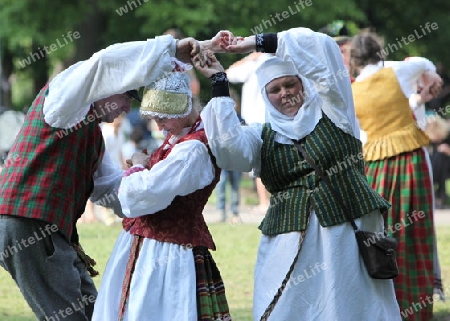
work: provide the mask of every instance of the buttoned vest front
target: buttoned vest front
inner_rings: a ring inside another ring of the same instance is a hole
[[[259,227],[265,235],[273,235],[295,231],[301,231],[306,229],[310,210],[314,209],[321,225],[327,227],[343,223],[348,221],[346,214],[354,219],[379,209],[383,214],[391,205],[370,187],[366,179],[361,142],[353,136],[346,133],[333,124],[324,113],[322,118],[313,131],[300,142],[305,151],[329,178],[334,189],[338,191],[342,199],[351,212],[345,213],[335,200],[326,184],[312,168],[294,145],[280,144],[275,141],[275,133],[268,124],[263,125],[262,136],[263,144],[261,154],[261,180],[271,195],[268,211]]]

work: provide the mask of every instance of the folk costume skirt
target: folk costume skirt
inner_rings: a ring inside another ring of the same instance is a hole
[[[218,269],[208,249],[201,247],[188,248],[178,245],[132,235],[126,231],[122,231],[115,245],[104,272],[97,299],[94,308],[93,321],[115,320],[136,321],[146,320],[151,321],[202,321],[231,320],[225,293],[225,288]]]
[[[421,148],[414,151],[398,155],[384,160],[368,162],[366,168],[369,182],[375,190],[391,203],[392,207],[384,217],[386,231],[398,240],[397,258],[399,269],[399,274],[394,280],[396,295],[403,317],[408,320],[430,320],[432,316],[433,305],[434,263],[434,256],[435,240],[433,210],[433,186],[426,152]]]
[[[367,320],[380,321],[401,321],[399,307],[395,298],[393,280],[375,280],[370,277],[360,255],[352,226],[348,223],[325,228],[320,225],[314,211],[312,211],[298,260],[295,265],[293,272],[278,302],[267,320],[280,321],[342,320],[355,321]],[[272,236],[263,235],[260,242],[255,270],[254,283],[254,299],[253,320],[259,321],[264,312],[269,305],[286,275],[298,250],[301,232],[291,232]],[[383,220],[379,211],[374,211],[354,221],[363,230],[378,232],[383,231]]]

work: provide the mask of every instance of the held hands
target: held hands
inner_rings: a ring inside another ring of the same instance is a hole
[[[150,155],[147,154],[147,150],[143,148],[142,152],[137,152],[133,154],[131,159],[126,160],[126,165],[127,163],[128,168],[130,168],[135,165],[141,165],[145,167],[147,167],[148,163],[149,163]]]
[[[176,46],[176,58],[181,61],[185,63],[191,63],[191,59],[195,56],[199,54],[201,50],[200,42],[195,39],[191,37],[189,37],[177,41]],[[204,63],[204,61],[201,62]]]
[[[234,36],[233,33],[227,30],[221,30],[211,40],[201,41],[200,43],[201,49],[199,53],[192,57],[192,62],[198,71],[208,78],[219,72],[224,72],[224,69],[213,53],[246,53],[254,51],[256,47],[256,41],[255,36],[246,37]]]
[[[193,62],[197,69],[200,67],[199,71],[203,73],[203,71],[208,74],[214,70],[223,71],[223,68],[214,56],[214,53],[246,53],[255,51],[256,47],[256,40],[254,35],[247,37],[234,36],[232,32],[225,30],[218,32],[211,40],[199,41],[191,37],[185,38],[177,41],[176,48],[176,58],[183,62],[188,63]]]
[[[223,67],[217,59],[214,54],[211,50],[206,50],[207,61],[206,62],[203,66],[201,64],[199,55],[195,56],[192,60],[193,63],[197,70],[203,75],[207,78],[209,78],[213,75],[219,72],[224,72],[224,68]]]
[[[255,36],[246,37],[246,38],[239,36],[234,36],[232,32],[227,30],[222,30],[217,33],[211,40],[202,41],[200,42],[202,49],[210,50],[214,53],[247,53],[255,50],[256,44],[255,40]]]

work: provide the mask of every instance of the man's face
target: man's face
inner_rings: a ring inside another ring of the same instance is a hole
[[[114,120],[116,118],[123,113],[127,113],[130,111],[132,98],[128,95],[124,93],[125,94],[117,94],[100,100],[94,103],[94,108],[98,116],[102,122],[112,123]]]
[[[349,66],[350,54],[349,49],[350,51],[350,42],[347,42],[340,45],[339,46],[341,52],[345,67],[349,70]]]

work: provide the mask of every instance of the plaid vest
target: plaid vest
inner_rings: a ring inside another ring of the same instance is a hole
[[[204,246],[215,251],[215,244],[202,214],[205,206],[216,185],[220,178],[220,169],[216,164],[215,159],[208,147],[208,151],[215,169],[215,176],[213,180],[210,184],[203,188],[185,196],[176,196],[168,207],[156,213],[142,216],[135,218],[124,218],[122,222],[124,230],[128,231],[132,234],[154,239],[163,242],[168,242],[183,245],[190,247],[200,246]],[[160,161],[166,158],[172,150],[173,146],[167,149],[162,149],[167,143],[169,136],[164,143],[155,151],[151,155],[149,167],[150,168]],[[186,141],[195,139],[207,145],[207,139],[203,128],[181,138],[176,144]]]
[[[259,228],[267,235],[272,235],[294,231],[306,230],[308,217],[312,206],[315,211],[321,225],[327,227],[343,223],[347,221],[344,211],[335,201],[329,189],[312,168],[294,145],[279,144],[275,140],[275,132],[271,129],[270,124],[264,124],[262,134],[263,143],[261,157],[262,161],[261,172],[261,180],[271,194],[269,209]],[[338,191],[347,207],[351,209],[351,213],[347,213],[354,219],[379,209],[383,214],[391,205],[372,189],[366,179],[361,142],[354,137],[344,132],[332,123],[325,114],[311,133],[299,142],[306,152],[330,179],[334,189]]]
[[[84,211],[87,200],[93,189],[93,175],[102,159],[104,151],[103,137],[96,116],[91,108],[85,119],[70,129],[53,128],[45,122],[43,112],[44,101],[49,91],[47,84],[37,96],[28,112],[24,123],[9,154],[6,166],[0,174],[0,214],[5,214],[42,220],[51,224],[56,224],[59,230],[69,241],[77,242],[78,238],[75,227],[76,221]]]

